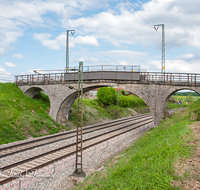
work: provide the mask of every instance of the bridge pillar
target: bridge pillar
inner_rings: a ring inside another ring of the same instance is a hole
[[[165,94],[165,90],[164,92],[162,88],[161,90],[161,85],[157,85],[151,84],[153,85],[141,84],[119,84],[119,87],[127,90],[131,92],[141,98],[142,98],[149,108],[152,114],[154,121],[154,125],[155,127],[159,125],[160,123],[161,118],[162,120],[164,113],[163,115],[164,109],[163,110],[165,99],[163,98]]]

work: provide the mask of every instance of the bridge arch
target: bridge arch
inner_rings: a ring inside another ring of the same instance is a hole
[[[21,88],[21,89],[24,94],[25,95],[33,99],[35,95],[37,95],[39,92],[44,91],[46,95],[48,95],[50,103],[50,110],[51,108],[52,99],[53,97],[52,98],[51,93],[48,88],[47,86],[43,85],[36,85],[32,86],[28,86],[25,88]]]
[[[169,90],[168,91],[166,94],[165,98],[164,96],[163,112],[163,116],[164,118],[164,113],[167,107],[167,103],[170,97],[175,93],[181,90],[189,90],[194,91],[199,94],[200,94],[200,89],[199,88],[189,87],[181,87],[179,88],[172,88]]]
[[[119,87],[125,90],[127,90],[141,98],[146,104],[149,108],[153,117],[154,121],[154,126],[158,126],[160,124],[160,120],[163,118],[165,109],[166,109],[168,98],[174,93],[180,90],[191,90],[196,92],[200,94],[200,86],[187,86],[169,85],[147,84],[140,84],[130,83],[122,81],[101,81],[103,82],[96,81],[96,83],[86,82],[83,84],[84,92],[100,87],[109,86],[115,87]],[[45,85],[47,84],[39,85],[41,84],[35,85],[37,84],[31,85],[21,85],[17,86],[22,90],[22,92],[26,95],[32,98],[36,94],[43,89],[49,97],[50,101],[50,107],[49,116],[59,123],[66,120],[69,115],[69,111],[73,102],[74,102],[77,97],[77,93],[75,89],[77,88],[77,83],[73,83],[69,85],[74,87],[70,88],[68,84],[53,84]]]
[[[28,88],[24,93],[24,95],[28,96],[28,97],[32,98],[36,95],[41,91],[44,90],[39,87],[30,87],[32,88]]]
[[[69,112],[73,103],[77,98],[78,96],[78,92],[76,91],[67,96],[63,101],[59,107],[56,117],[56,122],[61,123],[67,120],[68,120],[69,116]],[[134,88],[130,89],[129,87],[123,85],[118,85],[115,83],[111,83],[107,84],[103,83],[104,84],[95,85],[83,88],[83,93],[87,92],[94,89],[102,87],[115,87],[117,86],[125,90],[127,89],[128,90],[132,93],[141,98],[149,108],[152,114],[153,113],[154,113],[153,107],[152,107],[148,98],[147,95],[139,91],[138,92],[138,88]]]
[[[69,116],[69,112],[73,103],[78,97],[78,92],[76,91],[66,97],[61,104],[58,110],[58,112],[56,118],[56,122],[61,123],[67,120],[68,120]],[[109,85],[93,85],[95,86],[91,86],[84,88],[83,89],[83,93],[87,92],[94,89],[102,87],[111,86]]]
[[[137,91],[137,89],[132,90],[134,89],[130,90],[130,92],[134,94],[143,100],[148,107],[149,107],[149,108],[151,112],[151,106],[146,95],[145,94],[141,94],[141,93]]]

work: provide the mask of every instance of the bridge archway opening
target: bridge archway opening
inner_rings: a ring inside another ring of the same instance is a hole
[[[140,95],[137,91],[133,90],[128,90],[125,88],[124,88],[113,86],[118,92],[118,103],[120,107],[124,107],[130,110],[133,110],[138,114],[150,113],[150,109],[148,104],[145,98]],[[127,102],[127,106],[122,103],[125,101]]]
[[[164,103],[164,113],[163,117],[165,116],[169,116],[169,113],[167,113],[167,110],[172,109],[183,108],[188,106],[194,103],[200,99],[200,92],[197,91],[193,89],[185,88],[181,88],[183,89],[177,89],[171,92],[167,97]]]
[[[56,121],[59,123],[62,123],[69,119],[69,115],[71,107],[74,102],[78,97],[78,93],[76,90],[75,92],[66,97],[63,102],[62,102],[60,106],[56,117]],[[109,85],[94,85],[96,86],[92,86],[84,88],[83,89],[83,93],[85,93],[94,89],[100,88],[101,87],[105,87]]]
[[[133,115],[139,113],[139,114],[148,113],[150,112],[150,109],[147,102],[146,101],[143,96],[143,98],[136,92],[129,91],[123,88],[119,88],[118,91],[118,101],[119,99],[118,105],[120,101],[120,96],[123,96],[130,100],[132,96],[133,98],[133,99],[129,106],[125,106],[124,108],[126,108],[129,113]],[[71,94],[67,97],[65,99],[60,106],[60,107],[57,114],[56,121],[59,123],[63,123],[71,117],[72,117],[70,110],[75,100],[77,99],[78,95],[77,91]],[[117,92],[116,84],[115,86],[107,85],[99,85],[101,86],[95,85],[95,86],[91,86],[83,89],[85,98],[89,98],[96,99],[96,95],[97,91],[100,87],[112,87],[116,89]],[[87,93],[90,92],[93,91],[93,92],[91,93]],[[135,112],[133,111],[134,109],[135,111]],[[94,90],[96,91],[95,93]],[[125,93],[124,95],[122,94]]]
[[[47,109],[49,113],[50,107],[50,100],[48,95],[46,91],[43,89],[39,87],[32,87],[28,89],[24,92],[25,95],[33,99],[36,99],[44,102],[47,106]]]

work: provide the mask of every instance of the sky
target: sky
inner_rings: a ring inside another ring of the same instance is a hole
[[[0,0],[0,82],[13,81],[15,75],[29,74],[36,70],[64,70],[66,63],[66,30],[75,30],[75,35],[69,34],[69,43],[70,67],[78,66],[81,60],[85,66],[98,65],[121,65],[126,66],[135,65],[139,65],[141,69],[151,72],[160,72],[161,68],[161,60],[162,28],[154,29],[154,25],[159,24],[164,24],[165,28],[165,71],[176,73],[200,73],[200,37],[199,33],[200,29],[200,1],[196,0],[111,0],[97,1],[99,0],[75,0],[71,1],[67,0]],[[47,73],[49,71],[40,71]]]

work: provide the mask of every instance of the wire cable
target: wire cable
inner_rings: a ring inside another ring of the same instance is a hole
[[[107,56],[101,52],[97,50],[83,41],[78,37],[76,37],[77,39],[91,48],[100,54],[104,56],[114,62],[118,64],[119,64],[119,63],[112,59]]]
[[[145,19],[143,18],[145,17],[143,17],[136,11],[134,9],[131,5],[127,0],[124,0],[124,1],[136,14],[142,19],[152,28],[155,28]]]
[[[143,17],[136,11],[134,9],[131,5],[127,0],[124,0],[124,1],[135,13],[147,23],[150,27],[154,29],[154,27],[145,19],[143,18],[145,17]],[[166,47],[174,59],[177,61],[175,57],[170,50],[166,44],[165,45]],[[158,32],[156,29],[156,31],[159,37],[161,37],[161,40],[162,38]],[[180,65],[178,62],[177,63]]]
[[[0,81],[4,81],[13,82],[14,80],[2,79],[0,79]]]
[[[0,17],[6,19],[10,20],[24,24],[36,27],[37,28],[39,28],[45,30],[51,31],[57,33],[61,34],[59,33],[61,32],[53,30],[43,27],[41,27],[37,25],[32,24],[25,22],[10,18],[3,16],[0,15]]]
[[[31,24],[17,20],[11,18],[5,17],[0,15],[0,17],[6,19],[21,23],[32,26],[45,30],[51,31],[59,34],[61,33],[65,33],[64,32],[54,31],[56,30],[51,30],[47,28],[38,26],[37,25]],[[86,45],[94,50],[108,59],[109,59],[114,62],[118,64],[119,64],[119,63],[112,59],[107,56],[101,52],[97,50],[88,44],[83,41],[77,36],[76,38],[83,43],[86,44]]]

